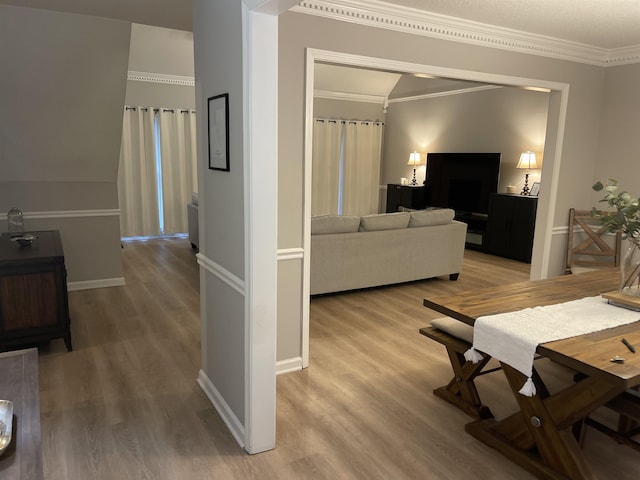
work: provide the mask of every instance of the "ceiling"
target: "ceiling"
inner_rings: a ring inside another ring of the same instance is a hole
[[[387,4],[417,9],[529,33],[546,36],[605,49],[613,49],[640,45],[640,0],[433,0],[386,0]],[[187,0],[0,0],[4,4],[69,12],[127,20],[138,23],[188,31],[192,29],[191,1]],[[374,0],[370,3],[380,6],[384,4]]]

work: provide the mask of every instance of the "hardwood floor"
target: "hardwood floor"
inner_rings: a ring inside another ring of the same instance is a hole
[[[127,286],[69,292],[74,350],[67,354],[63,341],[54,341],[40,349],[41,408],[45,478],[49,480],[120,479],[454,479],[524,479],[533,477],[497,453],[463,432],[469,417],[431,394],[431,390],[448,382],[451,374],[444,347],[418,334],[418,329],[439,315],[421,306],[423,297],[528,279],[528,265],[467,251],[459,282],[442,278],[389,287],[314,298],[311,305],[310,368],[277,378],[277,449],[250,457],[239,448],[195,380],[200,367],[198,267],[187,239],[125,242],[123,254]],[[601,478],[636,479],[640,455],[590,429],[585,447]],[[509,414],[514,405],[501,374],[483,376],[478,385],[483,399],[498,416]],[[558,382],[566,380],[567,372],[555,372]]]

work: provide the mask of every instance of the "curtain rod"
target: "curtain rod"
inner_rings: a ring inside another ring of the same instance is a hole
[[[380,121],[352,120],[346,120],[328,119],[316,118],[315,121],[322,123],[330,123],[351,124],[356,124],[367,125],[371,124],[384,126],[384,122]]]
[[[130,110],[135,111],[139,108],[141,111],[145,111],[145,112],[149,110],[149,107],[137,107],[125,106],[125,110],[128,111]],[[161,112],[159,111],[166,112],[175,113],[176,109],[158,108],[153,108],[153,112],[156,113]],[[195,110],[185,109],[178,109],[176,110],[180,113],[189,113],[191,112],[196,113],[196,111]]]

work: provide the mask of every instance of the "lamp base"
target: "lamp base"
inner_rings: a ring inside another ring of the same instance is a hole
[[[525,182],[522,190],[521,195],[529,196],[530,194],[530,190],[528,186],[528,179],[529,173],[526,173],[525,176]]]
[[[416,186],[418,185],[416,175],[416,170],[414,167],[413,172],[413,177],[409,185]]]

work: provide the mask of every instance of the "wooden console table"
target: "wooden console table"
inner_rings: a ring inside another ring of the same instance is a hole
[[[14,416],[12,442],[0,457],[0,479],[5,480],[43,480],[43,472],[41,441],[39,391],[38,354],[36,348],[0,353],[0,397],[13,403]]]
[[[58,231],[38,231],[30,233],[38,236],[30,246],[20,246],[17,242],[11,241],[7,233],[0,235],[0,351],[20,347],[35,346],[40,342],[63,337],[68,350],[72,350],[65,263],[61,240]]]

